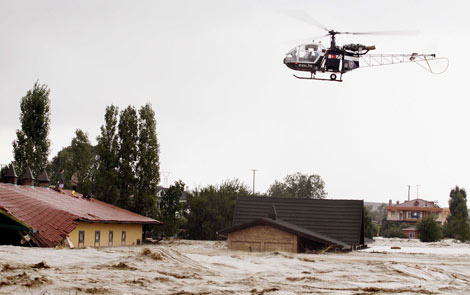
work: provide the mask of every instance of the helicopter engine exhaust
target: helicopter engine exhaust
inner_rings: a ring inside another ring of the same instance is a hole
[[[375,45],[367,46],[360,44],[347,44],[343,46],[344,49],[350,51],[360,52],[365,50],[370,51],[370,50],[374,50],[376,49]]]

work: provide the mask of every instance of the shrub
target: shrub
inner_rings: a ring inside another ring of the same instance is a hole
[[[393,221],[384,221],[381,226],[380,229],[380,235],[387,238],[397,237],[398,238],[407,238],[407,235],[401,230],[404,228],[412,226],[412,224]]]
[[[399,226],[392,226],[387,229],[383,230],[382,235],[383,237],[388,238],[407,238],[407,235],[403,232]]]
[[[436,222],[436,218],[434,214],[425,217],[419,221],[416,225],[417,230],[419,234],[419,237],[422,242],[432,242],[439,241],[443,236],[442,229],[440,225]]]
[[[370,215],[370,210],[368,207],[364,206],[364,216],[363,220],[364,226],[364,236],[370,239],[371,239],[375,236],[376,236],[378,231],[377,226],[372,220],[371,213]]]

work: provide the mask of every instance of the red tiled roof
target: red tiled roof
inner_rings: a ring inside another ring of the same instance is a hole
[[[414,199],[412,200],[403,202],[403,203],[392,205],[394,207],[415,207],[434,208],[441,208],[432,201],[428,201],[421,199]]]
[[[87,200],[82,198],[80,194],[76,194],[77,198],[72,196],[71,191],[64,191],[64,194],[55,191],[48,188],[25,186],[19,186],[11,184],[0,183],[0,210],[4,211],[8,214],[19,220],[36,231],[33,235],[40,244],[44,246],[52,247],[62,242],[77,225],[79,220],[91,222],[124,223],[147,224],[159,224],[159,221],[122,209],[95,199]]]

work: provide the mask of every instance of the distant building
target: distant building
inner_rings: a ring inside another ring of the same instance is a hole
[[[16,175],[14,169],[7,174],[9,183],[0,183],[0,244],[13,245],[21,245],[26,244],[43,247],[54,247],[60,245],[71,247],[92,247],[134,245],[142,244],[143,238],[143,226],[147,224],[160,224],[160,222],[91,198],[85,198],[81,195],[67,190],[61,193],[49,188],[42,182],[42,187],[32,186],[30,179],[34,179],[30,172],[22,178],[22,183],[27,185],[17,185]],[[39,182],[47,180],[47,174],[39,176]]]
[[[302,252],[330,247],[341,249],[352,249],[364,247],[364,236],[363,211],[364,205],[362,200],[340,200],[285,198],[257,197],[239,197],[236,204],[232,227],[220,230],[218,234],[228,237],[228,245],[231,250],[257,251],[275,251]]]
[[[404,228],[401,230],[406,234],[409,239],[419,239],[419,233],[414,225],[410,227]]]
[[[445,223],[450,212],[448,208],[443,208],[439,207],[436,203],[432,201],[428,201],[421,199],[413,199],[415,200],[406,201],[402,203],[397,202],[393,205],[390,199],[389,204],[386,208],[387,210],[387,221],[395,221],[409,223],[414,223],[431,214],[435,214],[437,218],[436,221],[439,223],[444,224]]]

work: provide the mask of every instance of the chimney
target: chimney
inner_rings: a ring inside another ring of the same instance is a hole
[[[50,180],[47,173],[45,169],[44,169],[41,174],[38,178],[39,186],[42,187],[48,187],[50,183]]]
[[[6,174],[5,173],[5,178],[7,183],[15,184],[16,186],[18,178],[18,177],[15,170],[13,165],[11,163],[9,167],[9,168]]]
[[[396,205],[400,204],[399,203],[398,199],[396,202]]]
[[[393,205],[392,204],[392,200],[390,198],[389,202],[389,206]]]
[[[277,218],[277,213],[274,202],[272,206],[272,207],[269,213],[268,212],[268,217],[273,220],[276,220]]]
[[[30,167],[27,167],[25,172],[22,177],[22,184],[25,185],[33,186],[34,176],[32,174]]]

